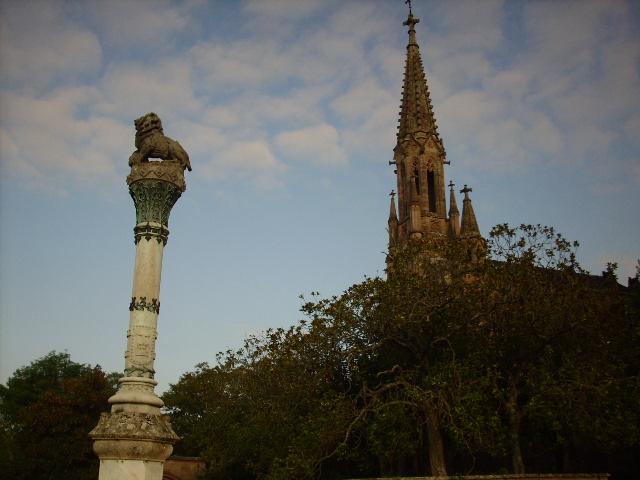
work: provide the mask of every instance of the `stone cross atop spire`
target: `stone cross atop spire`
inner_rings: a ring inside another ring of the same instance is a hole
[[[415,26],[420,20],[410,12],[408,18],[402,25],[408,26],[409,40],[407,47],[407,52],[400,117],[397,138],[399,143],[408,135],[412,135],[418,132],[423,132],[436,138],[438,144],[442,145],[438,132],[420,53],[415,34]]]

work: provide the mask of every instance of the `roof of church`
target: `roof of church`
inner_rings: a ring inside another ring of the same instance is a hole
[[[404,25],[409,26],[409,42],[407,46],[407,53],[400,116],[397,137],[398,142],[404,139],[406,135],[421,132],[434,136],[442,146],[438,132],[426,79],[418,45],[415,36],[415,25],[420,20],[411,13]]]

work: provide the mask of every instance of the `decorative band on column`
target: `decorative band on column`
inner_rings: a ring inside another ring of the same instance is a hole
[[[125,368],[124,373],[125,377],[137,377],[148,378],[153,379],[155,374],[155,370],[142,365],[139,365],[132,363],[128,368]]]
[[[149,223],[145,223],[143,224],[139,224],[134,227],[134,243],[137,245],[142,238],[148,241],[155,237],[158,243],[163,243],[163,246],[167,244],[169,233],[169,229],[162,225],[157,224],[153,225]]]
[[[137,297],[132,297],[129,307],[129,311],[147,311],[159,314],[160,310],[160,302],[157,298],[153,298],[149,301],[147,301],[146,297],[140,297],[138,300]]]

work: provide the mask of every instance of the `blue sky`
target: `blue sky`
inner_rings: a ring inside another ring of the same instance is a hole
[[[396,184],[391,166],[407,38],[404,1],[199,1],[21,2],[4,0],[0,10],[0,383],[19,367],[52,350],[67,350],[75,361],[101,365],[109,371],[122,370],[134,258],[134,209],[124,181],[134,136],[133,119],[152,110],[160,115],[167,135],[178,140],[190,154],[193,171],[188,177],[188,189],[171,213],[169,242],[165,251],[156,366],[160,392],[199,362],[212,361],[217,351],[239,347],[245,337],[270,327],[289,326],[301,317],[299,294],[336,295],[366,275],[383,274],[389,192]],[[609,261],[619,262],[621,283],[634,274],[640,245],[640,3],[620,1],[414,1],[414,13],[421,18],[417,32],[436,115],[449,160],[447,180],[472,185],[474,206],[483,234],[498,222],[546,224],[581,242],[578,259],[595,274]]]

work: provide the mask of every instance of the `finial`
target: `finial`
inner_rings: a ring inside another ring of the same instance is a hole
[[[465,199],[467,199],[469,198],[468,193],[472,192],[472,188],[470,188],[465,184],[463,189],[460,190],[460,193],[464,193],[465,195]]]
[[[412,15],[412,9],[411,0],[405,0],[405,4],[407,4],[409,8],[409,15]]]
[[[451,191],[452,191],[455,189],[453,188],[455,185],[451,180],[450,183],[447,185],[449,186]]]
[[[393,198],[395,197],[396,193],[393,189],[392,189],[389,195],[390,196]]]
[[[408,46],[417,46],[415,24],[419,23],[421,19],[414,17],[410,9],[409,15],[407,20],[402,24],[409,27],[408,34],[409,32],[409,41]]]

